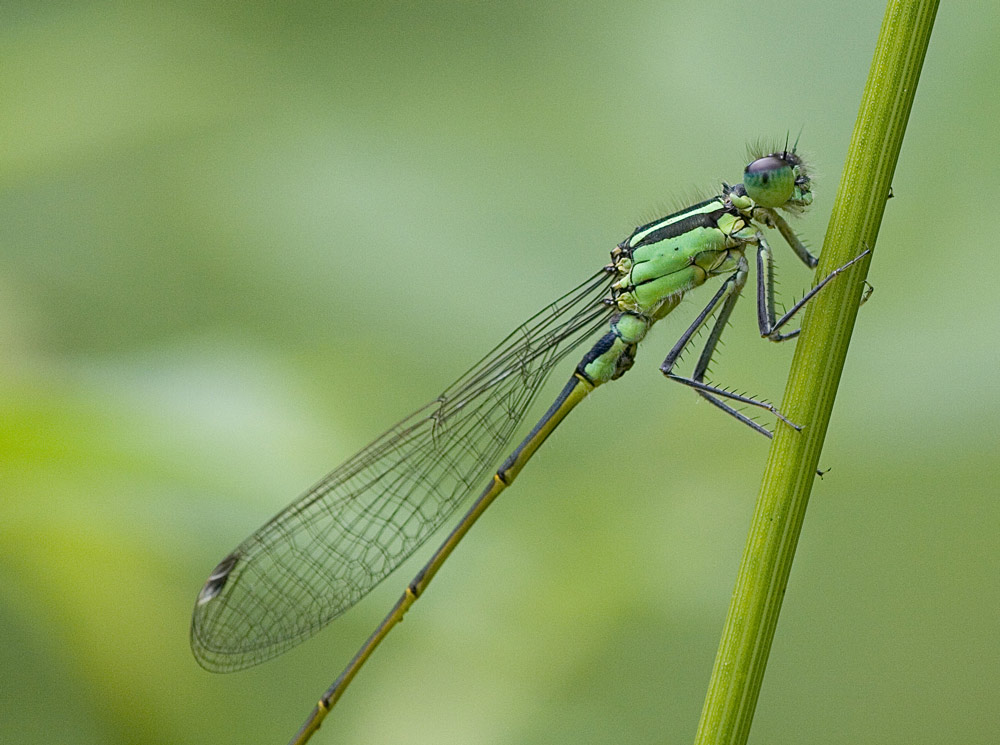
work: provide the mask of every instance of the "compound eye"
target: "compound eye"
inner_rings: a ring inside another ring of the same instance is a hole
[[[755,160],[746,167],[744,173],[744,185],[749,196],[760,206],[771,208],[779,208],[791,200],[795,191],[795,179],[794,164],[778,154],[771,154]]]

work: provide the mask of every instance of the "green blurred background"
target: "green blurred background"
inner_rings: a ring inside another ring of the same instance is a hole
[[[188,650],[187,629],[195,595],[215,562],[286,502],[405,413],[434,396],[516,324],[606,262],[608,250],[635,226],[684,199],[740,178],[747,140],[797,134],[818,175],[815,207],[796,227],[819,249],[883,12],[879,2],[733,3],[178,3],[5,3],[1,12],[0,166],[0,741],[7,743],[284,743],[408,580],[409,566],[315,639],[259,669],[220,677],[200,670]],[[751,738],[753,742],[870,743],[995,742],[1000,664],[998,569],[998,310],[989,191],[1000,153],[996,3],[944,3],[932,39],[870,276],[877,291],[860,316],[821,465],[833,469],[814,491]],[[318,736],[317,743],[686,743],[693,736],[768,445],[662,377],[656,367],[708,293],[694,298],[650,336],[632,373],[579,408],[454,556],[432,589],[363,672]],[[751,301],[742,302],[713,379],[779,400],[792,351],[758,340]],[[776,243],[785,296],[799,295],[813,278]],[[573,365],[569,361],[542,397],[557,391]]]

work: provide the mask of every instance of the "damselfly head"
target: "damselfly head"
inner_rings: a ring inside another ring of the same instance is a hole
[[[762,207],[801,211],[812,202],[811,182],[806,166],[794,149],[790,150],[786,149],[758,157],[745,167],[743,182],[747,195]]]

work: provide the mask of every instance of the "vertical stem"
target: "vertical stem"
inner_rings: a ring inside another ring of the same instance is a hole
[[[773,442],[696,737],[697,745],[734,745],[746,743],[794,554],[852,332],[870,259],[869,255],[831,283],[808,305],[780,410],[793,421],[806,425],[801,433],[779,424]],[[889,0],[824,244],[817,276],[822,277],[875,244],[939,0]]]

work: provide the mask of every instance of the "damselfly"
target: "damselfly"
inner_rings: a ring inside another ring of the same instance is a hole
[[[288,650],[346,611],[420,547],[485,479],[488,484],[332,686],[326,691],[292,743],[305,743],[377,646],[421,594],[470,527],[515,477],[563,418],[596,387],[622,376],[633,365],[636,349],[652,325],[678,307],[685,294],[715,276],[726,276],[718,290],[666,356],[660,368],[667,377],[694,389],[700,396],[758,432],[771,436],[771,432],[735,407],[746,406],[767,410],[787,425],[798,428],[769,403],[723,389],[704,380],[709,363],[750,272],[746,252],[755,249],[759,332],[766,339],[783,342],[799,333],[781,331],[792,316],[848,263],[822,280],[780,317],[776,317],[771,251],[763,230],[775,229],[809,268],[818,264],[777,210],[799,213],[812,202],[810,176],[800,156],[786,147],[770,154],[757,153],[736,186],[723,184],[720,194],[639,228],[611,251],[611,263],[523,323],[443,393],[377,438],[265,524],[218,564],[197,597],[191,629],[192,650],[200,664],[211,671],[230,671],[252,666]],[[580,361],[560,394],[527,436],[496,468],[538,390],[557,364],[603,326],[606,330]],[[690,378],[674,372],[675,363],[700,329],[711,322],[711,329]]]

